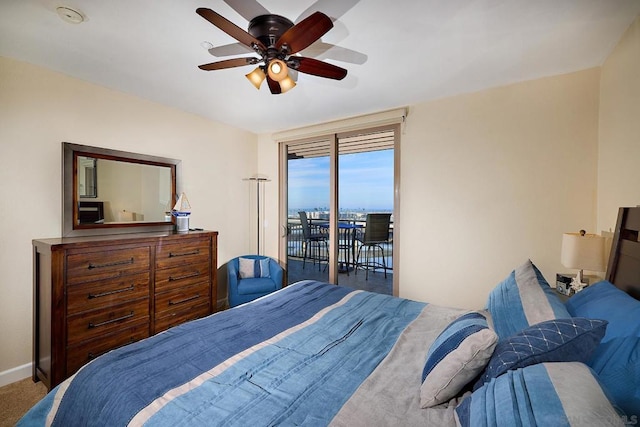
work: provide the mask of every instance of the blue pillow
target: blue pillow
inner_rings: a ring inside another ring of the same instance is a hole
[[[456,410],[460,426],[568,426],[572,425],[591,426],[623,426],[625,420],[634,421],[637,417],[627,418],[620,417],[599,383],[594,373],[584,364],[577,362],[559,362],[538,364],[510,371],[499,377],[491,380],[463,400]]]
[[[487,303],[487,308],[491,315],[493,322],[493,326],[500,339],[509,337],[532,325],[548,320],[571,317],[564,305],[557,296],[555,290],[551,288],[541,273],[529,259],[524,264],[515,269],[508,277],[491,291]]]
[[[509,338],[499,341],[486,368],[474,386],[475,391],[492,378],[496,378],[508,371],[544,362],[582,362],[586,363],[604,335],[607,325],[606,321],[581,318],[571,318],[567,319],[556,319],[536,324]]]
[[[640,415],[640,302],[616,287],[608,281],[602,281],[586,288],[568,300],[567,307],[570,313],[577,316],[605,319],[609,322],[605,335],[588,363],[598,375],[599,379],[610,394],[614,402],[626,413]]]
[[[616,287],[608,281],[602,281],[586,288],[576,294],[566,302],[566,306],[571,316],[604,319],[610,323],[602,342],[606,342],[613,338],[634,336],[640,338],[640,302]]]
[[[241,279],[250,278],[270,278],[269,263],[269,258],[260,259],[244,258],[240,257],[239,260],[239,275]]]
[[[478,312],[472,312],[461,316],[448,325],[442,333],[438,336],[429,349],[422,375],[422,383],[420,391],[421,407],[428,408],[447,401],[455,396],[484,369],[493,351],[497,341],[497,335],[489,328],[486,317]]]
[[[626,337],[624,338],[614,338],[600,344],[589,363],[592,368],[597,374],[604,388],[608,391],[611,398],[615,403],[619,407],[628,415],[636,414],[640,417],[640,337]]]

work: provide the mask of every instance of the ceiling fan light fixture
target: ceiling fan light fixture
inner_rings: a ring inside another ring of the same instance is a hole
[[[296,86],[296,82],[289,76],[287,75],[284,79],[279,82],[281,90],[281,93],[284,93]]]
[[[259,90],[262,83],[265,80],[266,76],[264,72],[261,68],[262,67],[256,67],[251,73],[247,74],[246,75],[247,79]]]
[[[195,12],[257,55],[222,60],[197,66],[200,69],[206,71],[218,70],[248,65],[263,64],[245,76],[258,90],[266,78],[271,93],[275,95],[288,91],[297,85],[295,81],[299,72],[337,80],[344,79],[348,70],[323,61],[296,55],[318,40],[334,26],[330,17],[320,12],[315,12],[295,24],[286,18],[266,12],[251,19],[247,32],[213,10],[206,8],[198,8]],[[292,74],[294,78],[289,74],[289,69],[293,70]],[[208,51],[215,56],[213,49]]]
[[[268,71],[269,77],[273,80],[280,82],[288,77],[288,68],[285,62],[278,59],[274,59],[269,62],[268,67]]]

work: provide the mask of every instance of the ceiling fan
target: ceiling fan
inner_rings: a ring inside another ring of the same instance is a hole
[[[333,22],[328,16],[320,12],[316,12],[294,25],[289,19],[273,14],[264,14],[255,17],[250,21],[247,32],[212,10],[207,8],[199,8],[195,11],[205,19],[241,43],[255,51],[258,56],[236,58],[200,65],[200,69],[208,71],[258,64],[258,67],[245,76],[258,89],[266,78],[271,94],[281,94],[293,88],[296,84],[289,74],[289,68],[304,73],[326,78],[341,80],[348,74],[346,69],[316,59],[295,55],[317,41],[333,27]]]

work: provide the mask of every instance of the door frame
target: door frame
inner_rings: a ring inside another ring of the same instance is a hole
[[[278,247],[278,256],[285,270],[286,275],[288,255],[287,249],[288,209],[288,146],[322,140],[330,140],[330,199],[329,204],[330,212],[329,265],[328,270],[330,283],[338,283],[338,264],[337,259],[338,247],[338,222],[339,178],[338,174],[339,140],[365,132],[373,132],[381,130],[394,130],[394,198],[393,214],[394,220],[393,243],[393,296],[399,296],[401,219],[400,208],[400,184],[401,176],[400,169],[401,163],[400,148],[401,125],[398,123],[388,125],[368,127],[352,131],[328,133],[324,135],[278,142],[279,161],[278,168],[278,184],[279,190],[278,217],[279,229],[281,230]],[[288,283],[286,276],[284,283]]]

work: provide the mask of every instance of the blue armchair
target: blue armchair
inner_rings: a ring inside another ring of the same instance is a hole
[[[283,270],[276,260],[265,256],[255,255],[245,255],[230,260],[228,264],[228,294],[229,306],[233,307],[253,300],[282,288]],[[261,274],[263,276],[267,275],[270,277],[261,277],[260,271],[256,270],[256,277],[246,278],[240,278],[240,258],[256,260],[268,260],[268,273]]]

